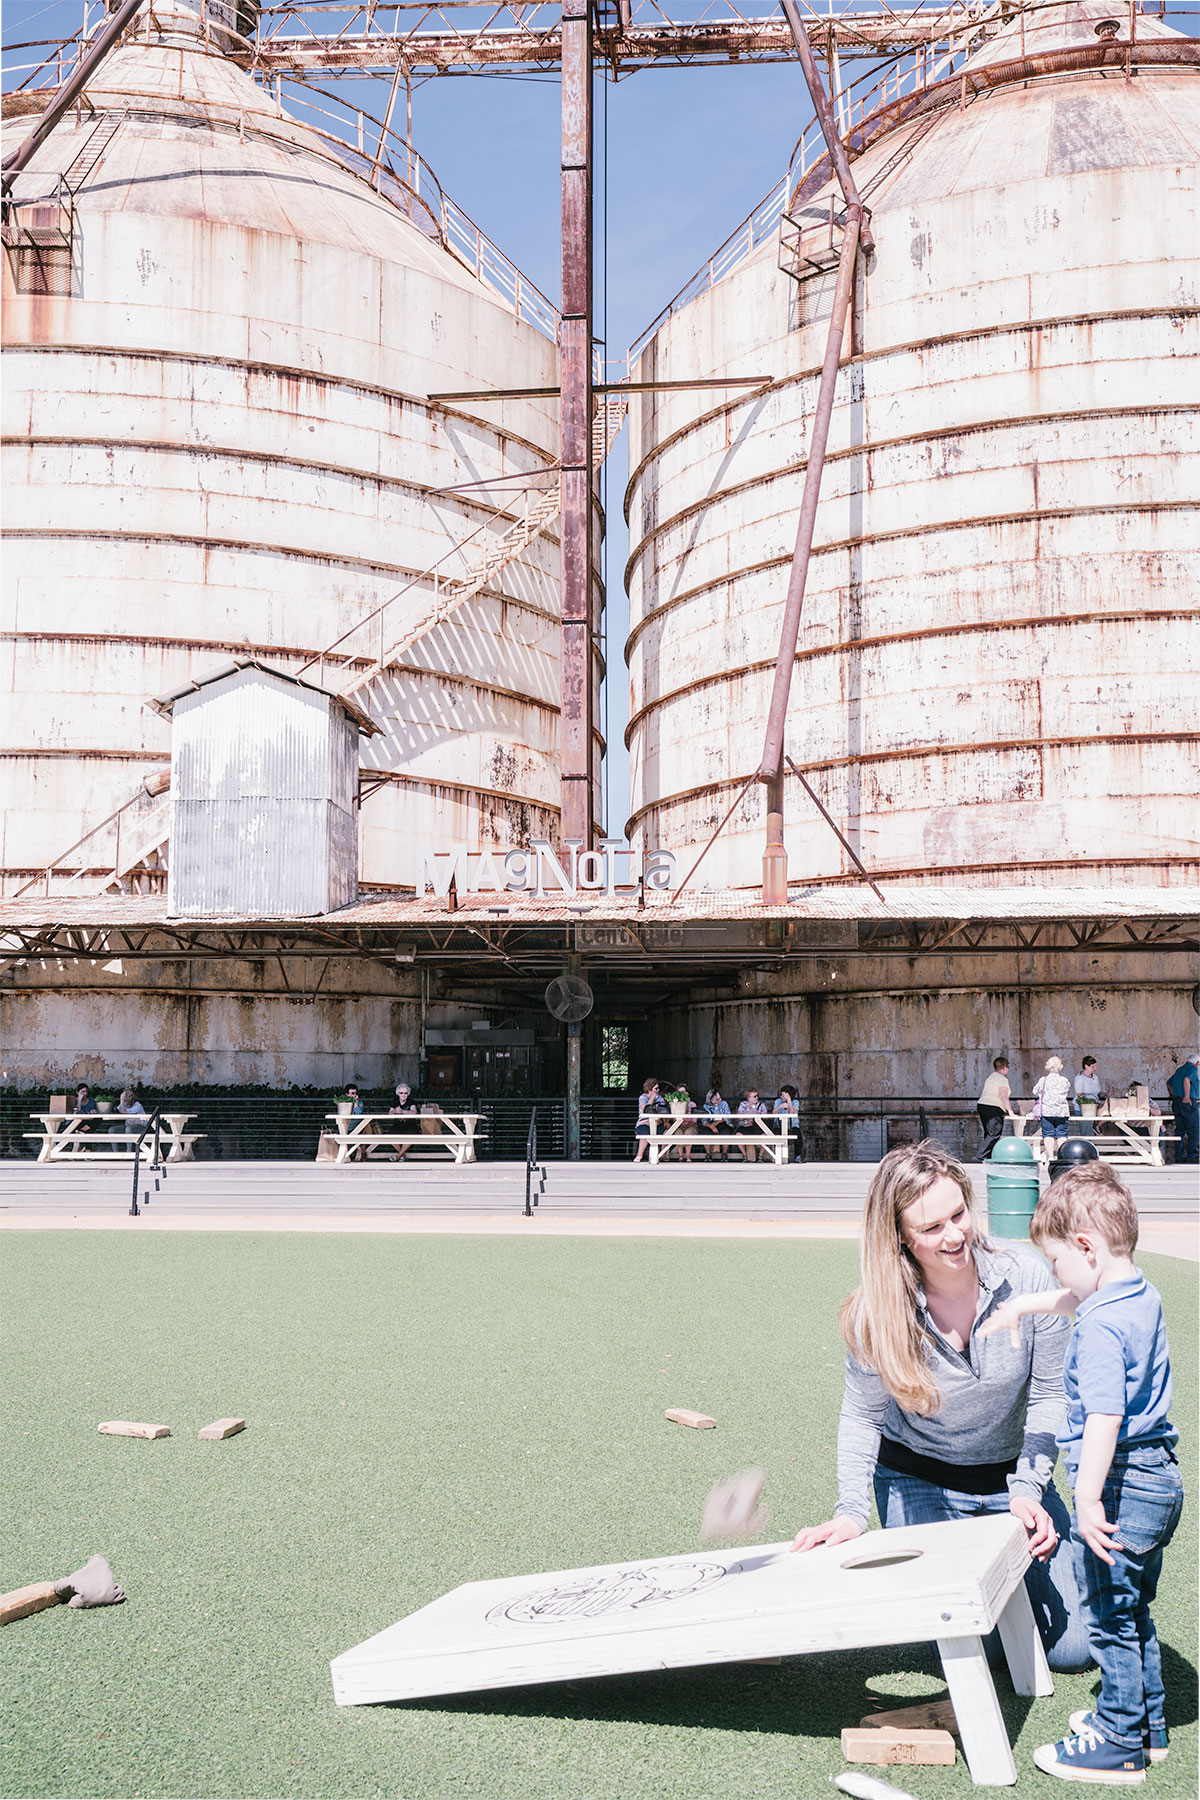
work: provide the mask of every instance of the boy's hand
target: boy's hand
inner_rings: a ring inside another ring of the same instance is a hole
[[[1075,1494],[1075,1512],[1080,1535],[1094,1555],[1110,1566],[1114,1566],[1114,1558],[1109,1553],[1110,1547],[1122,1548],[1116,1535],[1118,1526],[1107,1521],[1102,1499],[1086,1500]]]
[[[1038,1561],[1047,1561],[1059,1542],[1057,1531],[1051,1518],[1044,1508],[1027,1496],[1010,1496],[1009,1508],[1011,1513],[1022,1522],[1027,1532],[1027,1547],[1031,1556]]]
[[[978,1329],[977,1336],[984,1338],[1007,1329],[1013,1348],[1019,1348],[1021,1340],[1020,1331],[1021,1321],[1026,1314],[1019,1298],[1000,1304]]]

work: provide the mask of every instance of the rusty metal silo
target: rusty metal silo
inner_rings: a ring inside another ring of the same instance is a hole
[[[898,880],[991,885],[1189,881],[1199,868],[1195,800],[1200,634],[1181,617],[1200,608],[1198,496],[1200,45],[1143,16],[1105,25],[1108,8],[1089,0],[1022,13],[968,60],[848,122],[856,181],[870,210],[877,251],[860,277],[838,388],[787,721],[787,751],[873,873]],[[698,853],[758,764],[840,235],[834,191],[816,156],[799,160],[774,216],[758,215],[635,346],[635,379],[676,382],[717,375],[773,377],[769,392],[705,404],[692,392],[633,396],[629,480],[633,819],[647,845]],[[791,880],[807,884],[854,878],[852,863],[790,772],[785,808]],[[758,887],[763,849],[762,789],[753,784],[703,867],[711,886]]]
[[[556,412],[543,400],[511,400],[484,407],[430,402],[439,391],[557,384],[556,312],[449,200],[407,145],[345,144],[288,112],[223,53],[231,33],[179,0],[146,11],[18,179],[6,237],[6,615],[4,891],[13,891],[61,857],[52,887],[78,870],[152,869],[165,821],[169,725],[148,703],[246,655],[348,692],[381,729],[365,748],[362,876],[368,884],[409,886],[421,838],[507,844],[553,831],[558,811],[559,642]],[[5,97],[5,149],[22,141],[46,95]]]

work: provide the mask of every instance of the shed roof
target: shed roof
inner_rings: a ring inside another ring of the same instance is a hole
[[[176,689],[153,699],[150,706],[161,715],[169,718],[176,703],[184,697],[223,680],[245,669],[252,669],[333,701],[351,718],[363,735],[378,735],[379,729],[368,715],[347,698],[254,657],[240,657],[220,665],[201,677],[188,680]]]

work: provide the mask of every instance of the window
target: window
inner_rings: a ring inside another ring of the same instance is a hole
[[[629,1087],[629,1031],[626,1025],[604,1025],[602,1029],[601,1062],[601,1081],[604,1091],[627,1092]]]

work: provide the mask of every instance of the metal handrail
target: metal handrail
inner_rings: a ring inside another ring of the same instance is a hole
[[[537,1109],[535,1105],[532,1110],[527,1138],[526,1151],[525,1194],[524,1216],[533,1217],[533,1206],[538,1205],[538,1196],[532,1194],[532,1177],[537,1164]]]
[[[153,1155],[150,1167],[152,1172],[161,1168],[161,1126],[162,1102],[155,1107],[136,1139],[133,1160],[133,1181],[131,1205],[129,1209],[130,1216],[139,1217],[138,1187],[142,1147],[146,1136],[153,1126],[154,1133]],[[143,1205],[149,1206],[149,1197],[147,1193]]]

